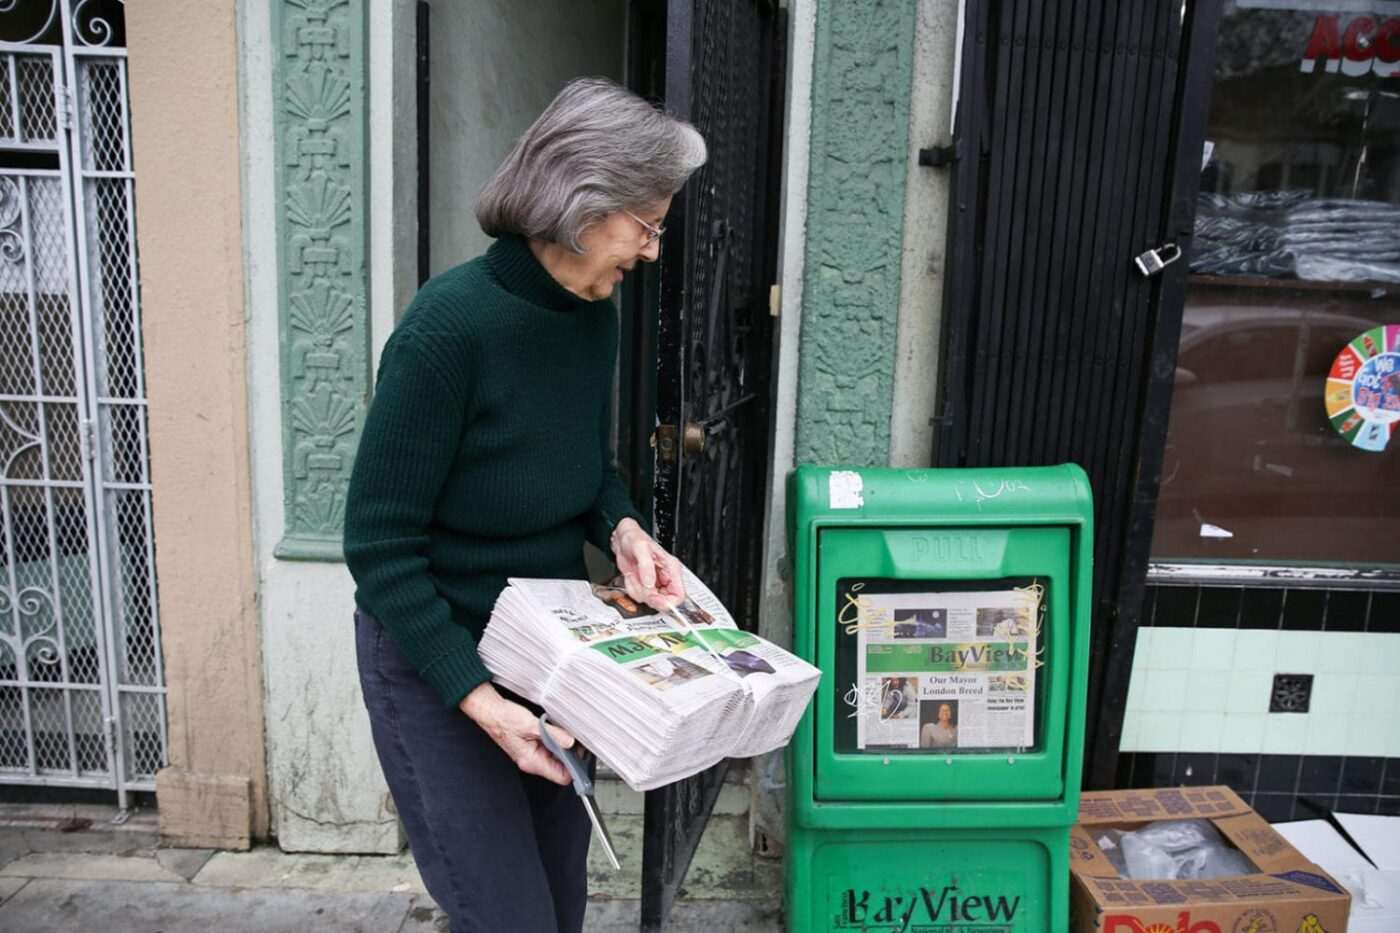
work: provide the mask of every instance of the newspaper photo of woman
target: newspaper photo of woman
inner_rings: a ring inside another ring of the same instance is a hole
[[[934,700],[920,702],[920,719],[922,724],[920,729],[919,744],[920,748],[948,749],[957,747],[957,709],[958,701],[944,700]]]

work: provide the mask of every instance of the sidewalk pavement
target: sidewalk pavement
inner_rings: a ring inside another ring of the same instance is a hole
[[[90,805],[0,805],[0,929],[10,933],[387,933],[430,933],[448,930],[445,917],[427,896],[410,855],[380,856],[288,854],[272,846],[241,852],[159,847],[156,814],[137,811],[124,825],[111,824],[114,808]],[[781,924],[776,898],[778,864],[755,859],[747,871],[731,857],[735,843],[747,850],[747,837],[720,817],[707,831],[711,847],[730,853],[718,862],[700,852],[687,880],[688,896],[678,904],[666,929],[675,933],[779,933]],[[638,858],[630,858],[631,870],[619,877],[602,865],[590,865],[590,901],[585,929],[590,933],[632,933],[638,929]],[[639,853],[640,827],[622,819],[612,832],[622,845]]]

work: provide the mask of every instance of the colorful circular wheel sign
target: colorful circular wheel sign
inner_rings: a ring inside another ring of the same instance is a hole
[[[1383,451],[1400,419],[1400,325],[1384,325],[1364,332],[1349,343],[1336,357],[1327,380],[1324,401],[1328,417],[1338,432],[1356,447],[1371,451]]]

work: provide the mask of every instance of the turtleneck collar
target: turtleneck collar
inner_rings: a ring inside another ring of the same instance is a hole
[[[557,311],[570,311],[592,302],[571,292],[554,279],[534,255],[526,238],[516,234],[502,234],[487,250],[485,261],[508,292],[528,302]]]

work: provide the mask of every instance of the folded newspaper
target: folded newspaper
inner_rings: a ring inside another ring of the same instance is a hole
[[[684,579],[688,599],[665,614],[632,600],[623,588],[570,580],[511,579],[496,604],[479,646],[481,657],[499,684],[540,705],[635,790],[648,790],[700,772],[727,757],[751,757],[786,745],[817,686],[820,670],[758,636],[739,630],[719,600],[687,569]]]

